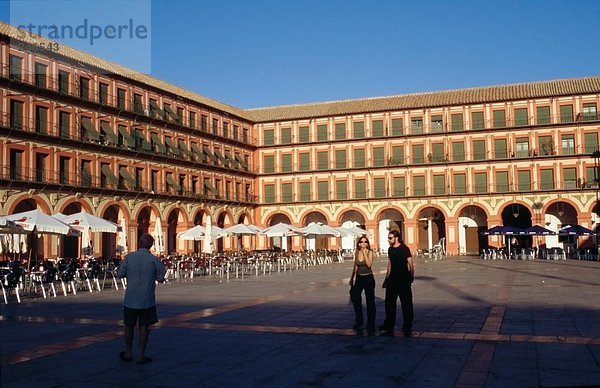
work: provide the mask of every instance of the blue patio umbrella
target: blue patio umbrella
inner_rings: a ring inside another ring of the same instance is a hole
[[[506,225],[502,226],[495,226],[487,230],[482,232],[482,234],[487,235],[521,235],[526,234],[525,230],[518,227],[513,226],[509,225]]]
[[[526,234],[531,235],[556,235],[557,233],[553,231],[543,227],[539,225],[533,225],[525,230]]]
[[[585,235],[592,235],[596,234],[595,232],[591,230],[580,225],[569,225],[559,230],[559,234],[564,235],[574,235],[578,236]]]

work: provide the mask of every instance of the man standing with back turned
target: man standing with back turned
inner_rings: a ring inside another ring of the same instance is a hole
[[[126,350],[118,354],[122,361],[132,361],[132,345],[135,325],[139,324],[139,355],[137,359],[137,364],[145,364],[153,360],[146,356],[145,352],[148,339],[150,326],[158,322],[155,297],[156,281],[164,283],[165,271],[163,263],[148,250],[154,245],[154,238],[146,233],[140,237],[138,250],[127,255],[119,267],[118,278],[127,278],[127,286],[124,299],[124,317],[125,331],[124,335]]]
[[[411,285],[414,279],[414,267],[412,257],[410,250],[403,242],[400,238],[400,233],[396,230],[391,230],[388,234],[388,238],[390,246],[388,250],[388,262],[386,276],[382,287],[386,288],[385,303],[385,309],[386,317],[383,325],[379,327],[382,336],[393,336],[396,318],[397,302],[397,298],[400,298],[403,316],[403,332],[405,337],[412,337],[413,308],[412,293]]]

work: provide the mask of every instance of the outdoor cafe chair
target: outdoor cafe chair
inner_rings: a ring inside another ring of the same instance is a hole
[[[23,272],[22,268],[18,267],[14,267],[10,269],[0,269],[0,282],[3,294],[5,304],[8,304],[8,297],[13,289],[19,304],[21,301],[19,290],[21,284]]]

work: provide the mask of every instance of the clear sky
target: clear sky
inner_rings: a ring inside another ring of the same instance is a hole
[[[380,96],[513,83],[600,75],[600,0],[506,0],[502,1],[372,0],[368,1],[348,0],[178,0],[153,0],[147,3],[151,8],[151,53],[145,67],[154,76],[211,98],[244,108]],[[82,7],[87,2],[64,0]]]

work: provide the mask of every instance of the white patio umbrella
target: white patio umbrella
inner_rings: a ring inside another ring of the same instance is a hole
[[[205,229],[202,225],[197,225],[193,227],[177,234],[177,237],[183,240],[200,241],[204,238]]]
[[[253,235],[262,234],[262,229],[254,225],[237,224],[223,229],[221,229],[225,232],[229,234],[240,235]]]
[[[0,235],[3,234],[14,234],[27,233],[23,228],[17,225],[14,221],[10,220],[3,216],[0,216]]]
[[[88,230],[94,232],[100,232],[117,233],[119,226],[112,222],[82,211],[82,212],[69,215],[64,215],[60,213],[52,216],[58,219],[75,229],[81,232],[87,229]]]
[[[288,250],[288,237],[295,236],[299,234],[299,228],[293,226],[286,223],[281,222],[263,230],[262,234],[266,235],[267,237],[274,238],[281,238],[281,248],[284,252]]]
[[[124,218],[122,218],[120,224],[120,231],[118,232],[117,243],[117,251],[122,254],[127,254],[128,252],[127,233],[127,229],[126,222]]]
[[[156,218],[154,233],[153,231],[154,243],[154,251],[160,254],[165,252],[164,243],[164,236],[163,234],[161,221],[160,216]]]
[[[29,211],[5,216],[6,218],[14,222],[28,232],[34,232],[44,234],[60,234],[65,235],[73,233],[73,229],[65,223],[60,221],[59,220],[36,209]]]
[[[208,215],[206,220],[204,236],[203,252],[206,253],[213,253],[214,249],[214,245],[212,231],[212,222],[211,217],[212,216]]]
[[[318,223],[313,223],[303,228],[299,229],[299,233],[300,233],[309,238],[313,238],[318,236],[331,237],[339,237],[343,234],[334,228],[324,224]]]

